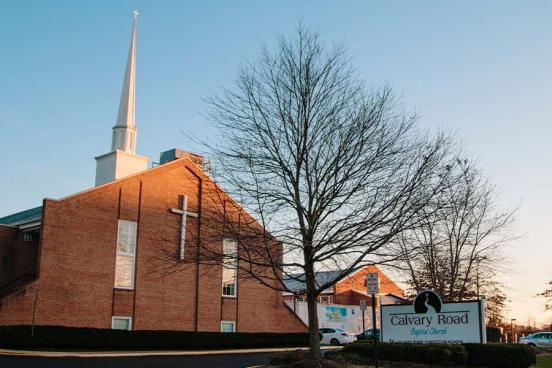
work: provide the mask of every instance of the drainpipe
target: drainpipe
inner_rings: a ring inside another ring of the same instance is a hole
[[[38,298],[39,290],[37,289],[35,289],[35,297],[33,307],[32,325],[31,330],[31,336],[33,339],[33,344],[34,342],[34,331],[36,315],[36,309]]]

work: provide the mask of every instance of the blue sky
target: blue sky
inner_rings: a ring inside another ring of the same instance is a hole
[[[506,250],[509,257],[502,279],[512,300],[510,316],[525,322],[530,315],[540,321],[550,320],[552,315],[543,313],[543,300],[532,297],[552,278],[552,247],[548,230],[551,225],[552,133],[552,2],[538,1],[288,1],[43,1],[3,0],[0,15],[0,151],[3,163],[0,185],[0,216],[39,205],[44,197],[57,198],[94,186],[95,156],[108,152],[116,115],[131,29],[131,9],[139,8],[137,67],[137,101],[138,153],[157,159],[160,151],[175,147],[193,148],[183,131],[205,138],[209,135],[202,112],[206,109],[202,99],[231,82],[242,62],[256,58],[263,44],[271,45],[279,34],[291,32],[301,19],[308,28],[321,32],[323,40],[345,42],[354,58],[354,63],[361,78],[374,85],[390,84],[403,99],[406,108],[419,112],[422,124],[432,129],[444,128],[455,133],[500,191],[499,204],[505,207],[520,206],[516,231],[524,235]]]

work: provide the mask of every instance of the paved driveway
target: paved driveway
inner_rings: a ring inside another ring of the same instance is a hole
[[[268,364],[268,353],[253,353],[251,354],[230,354],[210,355],[188,356],[157,356],[135,357],[83,358],[60,358],[38,357],[12,356],[0,356],[0,368],[72,368],[76,367],[91,368],[178,368],[242,368],[255,365]]]

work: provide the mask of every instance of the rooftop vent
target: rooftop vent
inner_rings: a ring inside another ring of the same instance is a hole
[[[201,169],[205,171],[209,171],[208,168],[208,163],[206,163],[203,156],[189,152],[176,148],[169,150],[165,151],[160,154],[160,163],[161,165],[178,159],[186,157],[190,159],[193,163]]]

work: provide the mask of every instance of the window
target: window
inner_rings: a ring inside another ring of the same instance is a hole
[[[227,239],[223,239],[223,261],[222,284],[222,296],[235,297],[237,294],[237,243],[235,240]]]
[[[131,330],[132,328],[132,318],[130,317],[123,317],[113,316],[112,319],[112,329],[125,330]]]
[[[233,321],[221,321],[221,332],[235,332],[235,322]]]
[[[320,303],[323,304],[330,304],[331,302],[331,296],[320,296],[319,299]]]
[[[27,242],[31,241],[33,240],[33,236],[31,232],[24,232],[23,235],[23,240]]]
[[[133,289],[134,285],[134,275],[136,246],[136,234],[137,224],[134,222],[119,220],[118,227],[117,252],[116,259],[115,282],[115,288]]]

